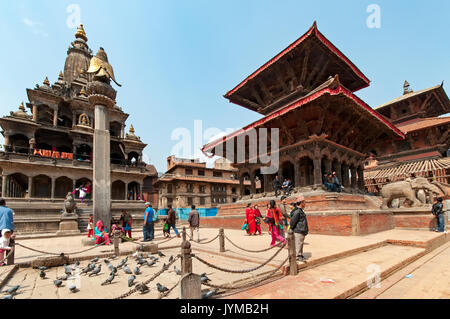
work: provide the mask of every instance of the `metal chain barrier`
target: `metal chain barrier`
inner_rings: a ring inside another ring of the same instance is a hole
[[[191,256],[206,265],[217,270],[225,272],[234,273],[247,273],[252,272],[261,268],[268,264],[271,261],[280,253],[287,244],[288,243],[284,243],[275,254],[266,261],[260,265],[250,269],[244,270],[230,270],[219,267],[212,264],[193,254]]]
[[[268,251],[276,247],[280,247],[281,243],[278,244],[265,249],[259,250],[250,250],[240,247],[237,245],[232,241],[225,235],[225,239],[231,243],[231,244],[237,248],[247,252],[255,253],[259,253]]]
[[[201,284],[211,288],[214,288],[226,290],[230,290],[243,289],[256,286],[256,285],[260,284],[268,279],[269,279],[276,273],[289,261],[289,257],[288,257],[275,269],[267,275],[256,281],[253,281],[244,285],[236,286],[216,285],[207,283],[203,283]]]
[[[198,242],[194,241],[191,239],[193,243],[198,244],[206,244],[210,243],[214,241],[218,238],[219,238],[219,235],[217,235],[217,236],[210,240],[206,242]],[[189,234],[188,236],[190,237]]]
[[[99,247],[106,244],[105,243],[105,242],[102,243],[93,247],[91,247],[87,249],[75,252],[66,253],[60,252],[62,253],[56,253],[38,250],[16,242],[16,245],[29,250],[39,253],[43,254],[60,256],[65,255],[74,255],[89,251]]]
[[[171,265],[181,257],[181,255],[177,255],[167,266],[166,264],[166,268],[163,268],[152,276],[151,278],[146,281],[136,285],[136,287],[121,295],[121,296],[114,298],[115,299],[123,299],[131,295],[137,291],[138,291],[138,288],[136,288],[138,286],[142,284],[146,285],[153,281],[163,273],[168,270]]]

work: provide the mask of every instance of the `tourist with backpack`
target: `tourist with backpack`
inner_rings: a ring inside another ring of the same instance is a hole
[[[151,204],[149,202],[145,203],[146,210],[145,211],[143,227],[144,242],[151,241],[154,239],[154,222],[158,220],[157,214],[153,209]]]

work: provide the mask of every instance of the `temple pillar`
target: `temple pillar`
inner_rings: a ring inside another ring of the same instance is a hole
[[[76,113],[74,110],[72,113],[72,127],[75,127],[77,124],[77,120]]]
[[[53,126],[55,127],[57,126],[58,114],[58,109],[55,109],[54,111],[53,122]]]
[[[254,171],[250,176],[251,186],[251,194],[256,194],[256,184],[255,177],[256,179],[255,173]]]
[[[342,167],[342,173],[343,171],[342,179],[343,186],[348,188],[350,186],[349,183],[349,169],[347,165],[345,164],[343,164]]]
[[[143,200],[143,183],[141,183],[140,186],[139,192],[140,190],[139,196],[140,200]]]
[[[240,196],[244,196],[244,177],[243,175],[239,175],[239,180],[240,192]]]
[[[33,105],[32,110],[32,119],[35,123],[37,120],[37,106],[35,105]]]
[[[125,200],[128,200],[128,187],[129,183],[125,183]]]
[[[32,188],[33,182],[33,178],[34,177],[30,176],[28,178],[28,198],[32,198],[32,193],[33,189]]]
[[[116,91],[107,83],[96,80],[89,82],[87,86],[88,97],[90,105],[94,107],[94,125],[93,148],[93,205],[94,223],[101,219],[108,229],[111,227],[110,223],[112,215],[111,210],[111,182],[110,159],[110,144],[109,121],[109,110],[115,106]]]
[[[325,166],[325,168],[326,172],[321,172],[324,173],[332,173],[332,161],[328,159],[323,159]]]
[[[356,169],[353,167],[352,166],[350,170],[351,172],[351,188],[357,189],[355,188],[359,187],[357,185],[357,176]]]
[[[357,184],[358,182],[358,187],[361,191],[365,191],[364,171],[365,170],[361,167],[358,167],[357,169],[358,179]]]
[[[51,199],[54,199],[55,191],[55,180],[56,180],[53,176],[51,179]]]
[[[322,171],[321,167],[322,159],[320,158],[316,158],[313,160],[314,168],[314,184],[315,186],[319,186],[322,185]]]
[[[6,197],[6,185],[7,175],[3,174],[2,175],[2,193],[1,195],[3,198]]]
[[[294,185],[296,188],[300,187],[301,183],[300,162],[299,164],[299,161],[295,161],[294,164]]]
[[[10,145],[9,134],[5,134],[4,137],[4,146],[11,146]],[[6,147],[5,148],[6,151]]]
[[[36,143],[36,141],[34,137],[29,139],[29,142],[30,152],[31,150],[30,154],[33,155],[33,151],[35,147]]]

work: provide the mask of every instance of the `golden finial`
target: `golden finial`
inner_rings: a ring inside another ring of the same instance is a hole
[[[135,132],[133,125],[131,124],[129,132],[132,134],[136,133]]]
[[[25,111],[24,103],[22,102],[19,107],[19,110],[23,111],[24,113]]]
[[[46,77],[43,83],[44,85],[49,86],[50,86],[50,81],[49,83],[48,77]]]
[[[59,80],[63,80],[64,76],[62,72],[63,71],[60,71],[59,76],[58,80],[59,78]]]
[[[76,38],[80,38],[87,42],[88,40],[88,39],[84,30],[83,24],[79,24],[81,25],[79,26],[75,35]]]
[[[81,96],[83,96],[87,97],[87,94],[84,88],[85,87],[83,87],[80,92],[79,95]]]

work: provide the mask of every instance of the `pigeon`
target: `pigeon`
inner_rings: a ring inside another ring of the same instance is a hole
[[[216,290],[209,291],[203,294],[202,295],[202,299],[208,299],[212,297],[213,295],[217,294],[218,290],[219,289],[214,289]]]
[[[8,294],[10,295],[6,295],[1,298],[2,299],[13,299],[13,295]]]
[[[160,257],[165,257],[165,255],[160,251],[158,251],[159,258]]]
[[[80,264],[79,260],[76,260],[75,265],[77,266],[81,265]]]
[[[70,275],[72,274],[73,269],[70,267],[69,267],[65,264],[64,263],[64,268],[65,274]]]
[[[147,260],[140,260],[139,262],[138,260],[138,265],[142,266],[146,264],[148,264]]]
[[[114,255],[111,256],[111,259],[114,259],[118,257],[114,254]]]
[[[121,268],[122,267],[127,263],[128,259],[126,258],[124,259],[118,264],[117,268]]]
[[[153,260],[149,262],[147,262],[147,264],[150,268],[152,266],[157,262]]]
[[[169,259],[169,263],[173,261],[174,257],[172,255]]]
[[[110,261],[108,259],[104,259],[104,263],[108,265],[109,263],[110,265]]]
[[[211,281],[206,275],[206,273],[205,273],[201,275],[201,283],[208,283],[206,282]]]
[[[48,270],[50,268],[43,266],[39,266],[38,269],[42,271]]]
[[[46,273],[42,270],[41,270],[39,275],[41,279],[44,279],[46,277]]]
[[[138,266],[134,268],[134,273],[135,275],[139,275],[140,273],[140,267]]]
[[[111,284],[111,283],[114,279],[115,278],[115,274],[112,272],[110,275],[101,285]]]
[[[77,292],[78,290],[76,286],[75,285],[71,285],[69,288],[69,290],[73,293]]]
[[[157,283],[156,286],[157,286],[157,290],[161,293],[167,292],[169,290],[168,288],[164,286],[159,283]]]
[[[62,280],[54,280],[54,284],[58,289],[62,284]]]
[[[148,292],[149,292],[150,289],[143,283],[136,285],[136,289],[142,294],[144,294]]]
[[[100,264],[91,272],[93,273],[89,274],[89,277],[93,276],[91,275],[96,275],[100,273],[101,269],[101,264]]]
[[[117,268],[113,266],[111,269],[111,271],[112,273],[117,274]]]
[[[20,287],[20,285],[15,285],[17,286],[14,286],[4,291],[3,293],[6,293],[11,295],[15,295],[17,291]]]
[[[62,276],[57,278],[57,280],[66,281],[68,279],[69,275],[66,274]]]
[[[130,277],[129,275],[128,282],[128,287],[131,287],[133,285],[134,281],[136,278],[136,276],[135,275],[131,275]]]
[[[99,257],[96,257],[90,261],[93,263],[97,263],[99,259]]]
[[[163,270],[167,270],[168,268],[168,266],[164,263],[163,267],[162,268]]]
[[[136,258],[138,255],[138,251],[137,251],[131,256],[134,257]]]
[[[148,256],[148,258],[152,259],[155,258],[149,251]]]
[[[176,266],[174,266],[174,272],[178,275],[182,275],[182,273],[178,268],[177,270]]]
[[[126,265],[123,267],[123,271],[128,274],[132,274],[132,272],[130,268]]]

